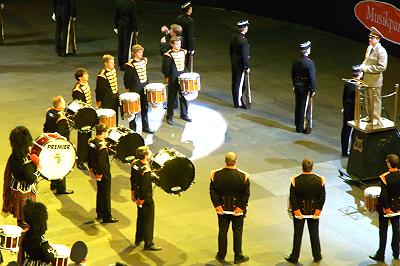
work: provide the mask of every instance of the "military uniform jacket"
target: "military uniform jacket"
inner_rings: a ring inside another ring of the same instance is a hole
[[[70,17],[76,18],[76,0],[53,0],[54,13],[56,16],[57,17],[69,18]]]
[[[110,165],[108,152],[106,144],[104,140],[100,140],[95,137],[89,140],[89,141],[88,164],[90,169],[93,169],[94,174],[97,175],[103,175],[102,180],[107,178],[111,179]]]
[[[122,1],[119,1],[119,3],[117,6],[114,19],[114,24],[115,28],[124,27],[131,27],[131,31],[134,32],[138,31],[138,25],[136,9],[135,4],[130,0],[126,0]]]
[[[183,48],[189,51],[193,51],[194,49],[195,30],[194,21],[188,14],[180,14],[176,19],[176,24],[180,25],[182,28],[182,33],[183,37],[182,42],[182,48]]]
[[[22,244],[21,244],[23,252],[26,256],[25,260],[32,261],[37,261],[42,262],[49,263],[53,261],[55,257],[55,252],[54,250],[44,236],[35,234],[29,230],[22,236]],[[30,265],[32,264],[27,264]]]
[[[175,85],[178,85],[178,76],[186,71],[185,66],[185,57],[187,52],[184,48],[179,51],[174,51],[171,49],[163,55],[162,72],[164,75],[164,77],[167,77],[171,79],[171,82],[175,83]]]
[[[62,136],[68,139],[69,139],[70,132],[68,124],[68,121],[65,115],[63,110],[58,109],[54,108],[52,108],[47,111],[46,116],[46,120],[43,128],[43,132],[48,133],[53,133],[57,132],[58,133]]]
[[[210,193],[210,197],[214,207],[220,206],[224,205],[223,204],[222,198],[227,197],[235,197],[235,205],[245,211],[247,207],[248,201],[250,194],[250,187],[249,174],[235,167],[226,167],[221,169],[211,171]]]
[[[80,84],[78,81],[73,89],[72,94],[73,101],[74,100],[79,100],[90,105],[91,105],[91,92],[89,84]]]
[[[396,168],[390,168],[388,172],[385,173],[380,176],[381,183],[380,206],[386,209],[390,207],[393,212],[396,212],[400,210],[399,206],[400,202],[399,203],[400,197],[400,171]]]
[[[316,174],[310,173],[303,173],[296,176],[291,176],[290,197],[290,202],[293,210],[301,209],[303,214],[312,214],[310,213],[304,213],[304,201],[311,201],[313,210],[317,209],[322,210],[325,200],[325,177]]]
[[[292,67],[291,75],[293,84],[293,87],[302,87],[306,89],[307,90],[311,90],[311,92],[315,92],[316,90],[316,71],[314,63],[308,56],[301,56],[299,59],[294,61]]]
[[[34,184],[40,174],[37,170],[37,166],[33,163],[29,156],[25,156],[22,160],[18,160],[16,156],[13,154],[11,154],[9,162],[10,162],[10,169],[13,179],[15,179],[20,182],[25,182],[29,185]]]
[[[250,57],[249,52],[249,45],[245,36],[246,35],[239,32],[235,32],[231,37],[230,44],[230,54],[232,67],[238,70],[244,70],[249,68],[249,61]]]
[[[355,95],[356,85],[350,82],[346,81],[344,85],[342,100],[343,108],[343,113],[348,119],[353,120],[354,118]]]
[[[96,87],[95,91],[96,95],[96,102],[101,101],[101,108],[114,109],[118,102],[119,93],[118,92],[118,86],[117,81],[116,70],[109,71],[103,68],[99,74],[98,74],[96,82]]]
[[[131,59],[130,61],[125,64],[125,68],[124,81],[125,88],[131,92],[135,92],[138,93],[143,90],[146,85],[148,84],[147,69],[147,58],[143,57],[141,61],[136,61],[135,59]]]
[[[135,191],[135,198],[138,199],[144,200],[144,205],[154,205],[152,184],[153,178],[151,172],[150,166],[141,162],[139,159],[135,159],[132,164],[130,182],[131,180],[131,191]]]
[[[362,70],[364,71],[363,80],[367,83],[369,87],[381,87],[383,84],[383,73],[387,67],[388,56],[386,51],[384,47],[378,42],[375,46],[369,45],[366,51],[365,59],[363,63],[364,66]]]

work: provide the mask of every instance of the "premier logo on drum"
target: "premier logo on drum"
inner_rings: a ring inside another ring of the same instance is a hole
[[[71,147],[71,145],[69,144],[51,144],[47,145],[47,148],[50,149],[70,149]]]

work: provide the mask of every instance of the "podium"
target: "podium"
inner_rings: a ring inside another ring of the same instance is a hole
[[[349,121],[347,124],[353,128],[353,132],[351,140],[350,153],[347,168],[347,172],[350,177],[355,180],[370,180],[377,179],[379,175],[387,171],[386,159],[387,155],[392,153],[400,156],[400,134],[397,129],[397,101],[398,85],[396,83],[395,92],[388,96],[394,96],[393,121],[381,117],[379,124],[374,125],[372,121],[368,122],[363,122],[361,119],[361,91],[367,86],[361,81],[358,82],[355,97],[355,116],[353,121]]]

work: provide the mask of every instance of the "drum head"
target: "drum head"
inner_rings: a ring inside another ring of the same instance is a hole
[[[76,129],[79,130],[86,131],[90,131],[94,126],[98,124],[98,117],[96,112],[94,108],[89,107],[85,107],[85,108],[80,109],[75,116],[74,120]]]
[[[175,155],[169,151],[162,150],[155,155],[151,165],[152,168],[159,177],[160,179],[159,185],[165,192],[173,194],[179,194],[185,191],[190,187],[194,180],[195,173],[195,169],[193,164],[190,160],[185,157],[180,157]]]
[[[129,133],[125,135],[121,136],[117,145],[116,146],[116,157],[120,160],[125,163],[129,163],[134,159],[136,152],[137,148],[141,146],[144,146],[144,140],[142,136],[140,134],[133,132],[134,133]]]

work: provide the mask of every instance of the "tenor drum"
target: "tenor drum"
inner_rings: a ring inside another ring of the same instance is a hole
[[[23,230],[21,227],[13,225],[3,225],[1,226],[0,227],[0,248],[2,249],[9,250],[15,252],[19,251],[18,250],[19,244],[19,239],[21,235]]]
[[[364,203],[365,205],[364,206],[367,211],[372,212],[377,211],[377,206],[381,190],[382,189],[378,186],[373,186],[366,188],[364,191],[364,196],[365,200]]]
[[[164,102],[166,101],[166,85],[162,83],[150,83],[146,85],[144,89],[147,96],[147,100],[151,105],[156,106],[160,105]]]
[[[167,193],[178,194],[187,190],[191,185],[194,181],[195,173],[195,168],[192,162],[182,154],[177,151],[173,149],[164,148],[154,155],[153,159],[151,163],[151,167],[155,174],[159,176],[160,180],[158,185]]]
[[[76,159],[76,151],[74,145],[58,133],[42,133],[33,143],[31,153],[37,155],[40,161],[39,166],[40,172],[42,176],[49,180],[56,180],[61,179],[67,175],[72,169],[75,163]]]
[[[118,159],[124,163],[130,163],[135,157],[136,149],[139,147],[144,145],[144,140],[141,135],[126,127],[121,125],[117,127],[111,128],[106,139],[107,146],[112,156]]]
[[[97,109],[96,112],[100,123],[104,124],[108,126],[108,128],[111,128],[116,127],[116,112],[112,109]]]
[[[200,76],[198,73],[190,72],[192,73],[183,73],[179,75],[179,82],[182,94],[188,102],[189,101],[196,99],[198,95],[198,91],[201,89]]]
[[[59,244],[51,244],[52,247],[55,251],[55,258],[53,262],[52,261],[52,265],[57,266],[66,266],[68,265],[68,261],[70,254],[70,249],[67,247],[63,245]]]
[[[74,128],[81,132],[90,132],[98,123],[98,118],[95,109],[90,105],[79,100],[74,100],[66,107],[65,112],[70,125]]]
[[[140,95],[138,93],[132,92],[125,92],[127,93],[122,93],[120,96],[120,98],[122,102],[124,114],[126,114],[130,115],[135,114],[141,111],[140,99]]]

